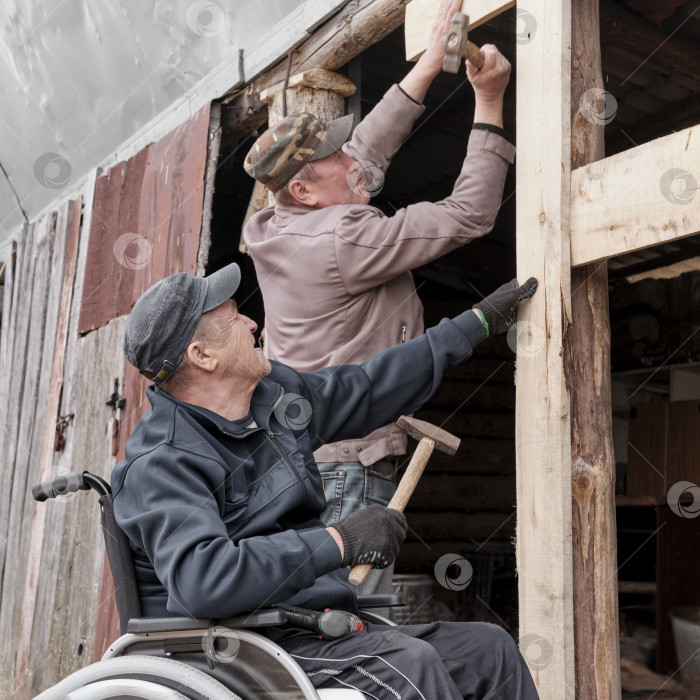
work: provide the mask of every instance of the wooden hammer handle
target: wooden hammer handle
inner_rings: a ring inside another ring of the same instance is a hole
[[[399,484],[395,493],[387,507],[400,511],[404,510],[422,474],[435,445],[435,441],[428,437],[423,437],[420,441],[416,450]],[[364,581],[372,568],[372,564],[358,564],[352,568],[349,577],[349,581],[356,586]]]
[[[466,45],[466,57],[475,67],[480,69],[483,65],[484,61],[484,55],[480,48],[475,44],[470,41],[468,41]]]

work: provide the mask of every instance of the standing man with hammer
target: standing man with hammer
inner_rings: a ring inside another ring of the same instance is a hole
[[[424,109],[422,102],[432,81],[442,70],[445,37],[461,0],[443,0],[431,31],[428,49],[400,84],[393,86],[354,132],[350,142],[351,115],[325,123],[308,113],[288,116],[258,139],[244,161],[247,172],[275,193],[276,205],[253,215],[242,233],[255,265],[266,308],[266,355],[304,372],[339,364],[362,362],[382,350],[423,334],[423,311],[410,271],[491,231],[500,205],[507,168],[514,158],[514,148],[503,131],[503,95],[509,79],[510,65],[494,46],[483,46],[484,62],[480,70],[467,63],[467,73],[475,93],[475,113],[465,162],[451,195],[438,203],[422,202],[399,210],[390,218],[369,203],[391,161]],[[395,488],[396,457],[406,452],[406,435],[391,424],[365,437],[324,445],[314,453],[324,480],[327,506],[322,518],[328,525],[371,503],[387,504]],[[391,570],[373,571],[358,592],[365,594],[391,591]]]

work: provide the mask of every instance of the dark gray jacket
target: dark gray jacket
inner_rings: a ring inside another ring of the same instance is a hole
[[[245,427],[202,408],[180,402],[153,385],[146,391],[152,406],[127,441],[126,458],[113,469],[112,482],[116,520],[128,536],[134,557],[143,616],[179,615],[219,618],[284,601],[312,609],[337,608],[356,611],[355,589],[347,580],[348,569],[342,569],[339,549],[318,518],[326,503],[312,451],[324,443],[361,436],[421,407],[436,390],[444,374],[471,355],[473,346],[485,339],[485,331],[475,314],[469,310],[453,320],[444,320],[424,335],[383,352],[359,365],[341,365],[303,374],[274,361],[271,373],[259,383],[252,397],[251,413],[257,427]],[[299,408],[311,409],[310,415],[299,415]]]

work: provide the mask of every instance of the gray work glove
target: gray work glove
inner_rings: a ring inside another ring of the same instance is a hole
[[[400,511],[377,505],[370,505],[329,526],[337,530],[343,542],[344,553],[342,565],[371,564],[378,569],[386,568],[393,562],[406,535],[407,526],[404,514]]]
[[[517,307],[520,302],[532,296],[537,288],[537,280],[532,276],[523,285],[519,286],[516,278],[501,287],[471,308],[480,313],[486,329],[487,336],[505,333],[511,325],[515,322]]]

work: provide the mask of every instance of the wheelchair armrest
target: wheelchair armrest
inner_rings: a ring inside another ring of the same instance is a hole
[[[357,601],[358,608],[361,609],[383,607],[393,607],[406,605],[401,594],[370,594],[372,595],[358,596]]]
[[[198,629],[206,629],[211,626],[219,626],[231,628],[247,628],[276,626],[285,624],[287,620],[286,613],[280,609],[261,609],[256,611],[248,612],[228,618],[216,620],[206,619],[196,619],[184,617],[140,618],[133,618],[128,621],[127,632],[133,634],[141,634],[167,632],[188,631]]]

